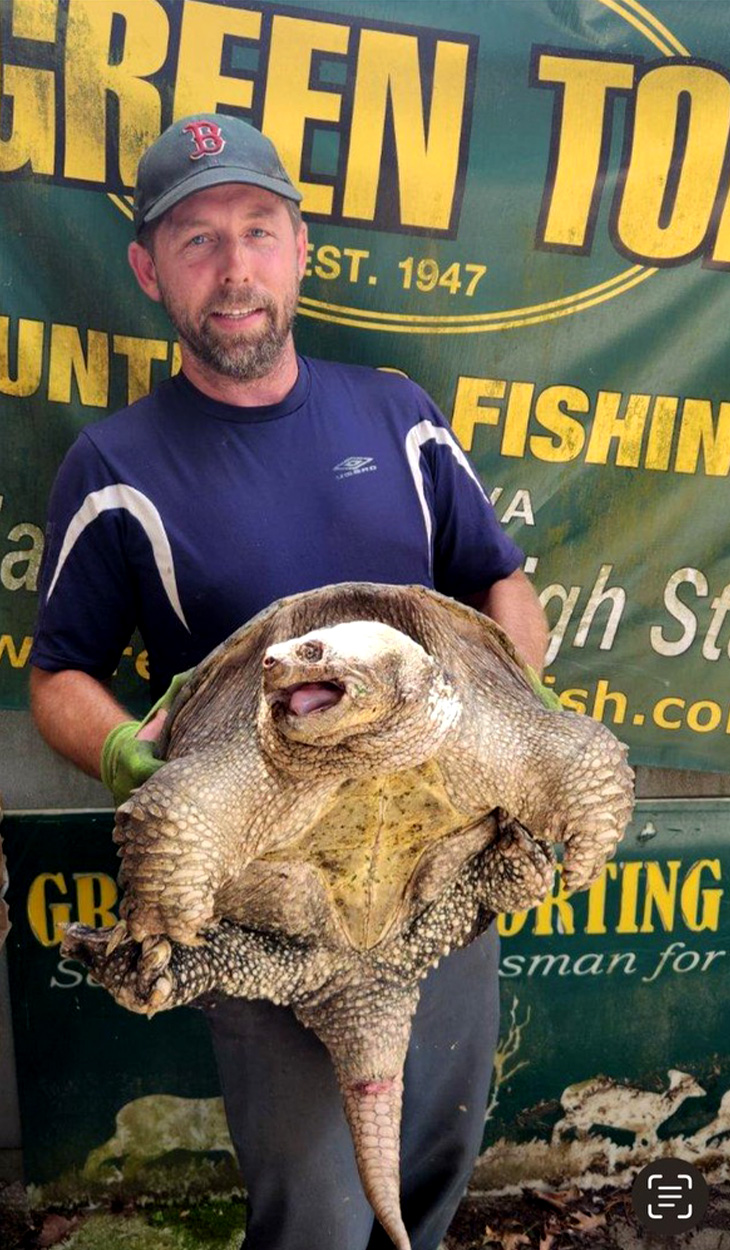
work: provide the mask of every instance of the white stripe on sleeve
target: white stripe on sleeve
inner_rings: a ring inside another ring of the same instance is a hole
[[[421,449],[426,442],[432,440],[449,448],[459,464],[470,476],[483,496],[486,497],[480,482],[461,448],[448,430],[429,421],[423,420],[409,430],[405,442],[405,448],[407,459],[423,514],[428,546],[429,574],[433,575],[433,547],[432,520],[425,494],[421,461]]]
[[[75,545],[89,524],[93,523],[103,512],[119,508],[127,510],[141,525],[150,542],[156,567],[171,607],[185,628],[190,632],[182,608],[177,588],[171,547],[158,509],[142,492],[128,485],[118,484],[108,486],[88,494],[68,525],[46,600],[51,598],[63,568]]]

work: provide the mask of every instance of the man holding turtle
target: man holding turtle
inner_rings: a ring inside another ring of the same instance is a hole
[[[363,581],[432,586],[489,614],[507,630],[526,662],[541,670],[547,635],[543,612],[521,568],[522,553],[501,530],[477,479],[442,415],[419,387],[399,375],[298,356],[291,331],[308,248],[297,192],[269,141],[241,119],[205,113],[176,121],[144,154],[138,172],[130,263],[142,291],[164,306],[180,337],[182,371],[122,412],[83,430],[61,467],[53,492],[31,684],[35,721],[49,744],[92,776],[102,776],[118,804],[159,766],[153,746],[176,689],[175,675],[194,666],[232,631],[276,598],[330,583]],[[334,1074],[325,1047],[284,1008],[230,998],[208,1014],[231,1132],[248,1190],[247,1250],[380,1250],[389,1245],[362,1191]],[[498,1027],[497,937],[493,927],[472,945],[449,956],[424,982],[406,1067],[401,1154],[403,1215],[415,1250],[436,1250],[462,1195],[479,1149]],[[154,709],[140,726],[111,695],[107,684],[136,626],[147,646]],[[347,471],[364,458],[368,472]]]

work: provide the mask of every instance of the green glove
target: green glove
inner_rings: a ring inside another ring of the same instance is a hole
[[[156,741],[137,738],[139,731],[153,719],[161,709],[168,712],[177,695],[192,673],[191,669],[174,677],[167,691],[153,706],[143,720],[122,722],[109,733],[103,745],[100,764],[101,779],[113,795],[116,807],[125,802],[135,788],[140,786],[165,763],[155,755]]]
[[[526,666],[526,672],[531,685],[535,693],[547,709],[557,711],[562,711],[563,707],[555,691],[546,687],[540,679],[536,671],[529,666]]]

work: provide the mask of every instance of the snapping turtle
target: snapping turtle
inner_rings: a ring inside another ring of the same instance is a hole
[[[69,926],[63,949],[85,963],[123,1006],[148,1014],[218,992],[291,1005],[300,1021],[314,1030],[332,1055],[353,1137],[364,1189],[380,1221],[399,1250],[410,1246],[399,1210],[399,1137],[402,1073],[420,981],[452,948],[465,945],[486,928],[498,912],[524,909],[540,902],[551,888],[555,863],[549,843],[564,842],[564,878],[569,888],[583,888],[596,878],[621,837],[631,810],[631,775],[623,747],[605,727],[585,717],[545,710],[504,632],[484,615],[426,588],[349,583],[300,594],[275,603],[230,637],[195,669],[170,712],[162,746],[167,763],[118,809],[114,838],[121,845],[122,920],[114,931]]]

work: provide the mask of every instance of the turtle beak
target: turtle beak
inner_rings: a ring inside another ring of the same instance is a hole
[[[338,704],[345,693],[344,687],[334,682],[318,681],[296,683],[265,694],[270,706],[282,706],[287,713],[296,716],[304,716],[316,712],[320,712]]]
[[[325,644],[315,638],[300,642],[277,644],[268,649],[262,660],[264,697],[272,710],[277,709],[294,716],[300,717],[324,711],[337,705],[346,693],[345,685],[336,679],[328,659]]]

